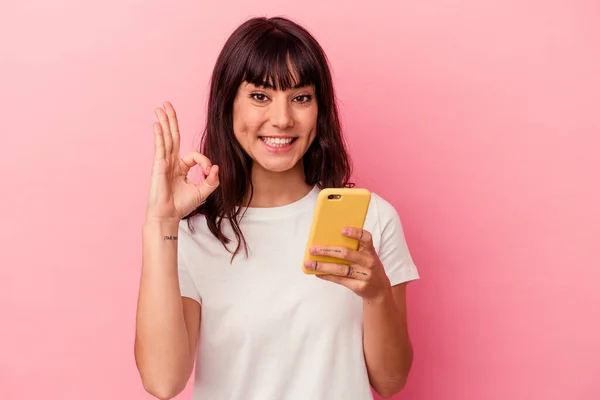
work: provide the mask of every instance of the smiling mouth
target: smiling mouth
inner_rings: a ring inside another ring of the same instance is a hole
[[[289,145],[293,143],[297,138],[293,137],[282,138],[278,138],[261,136],[258,138],[271,147],[284,147]]]

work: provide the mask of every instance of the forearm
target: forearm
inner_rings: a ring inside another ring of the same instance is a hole
[[[381,299],[374,301],[363,300],[364,319],[364,353],[370,381],[372,386],[381,396],[388,397],[400,391],[404,386],[412,363],[413,353],[407,330],[395,305],[391,289]]]
[[[177,243],[178,224],[146,223],[143,228],[143,253],[142,268],[136,325],[135,350],[136,361],[145,387],[151,391],[168,392],[176,390],[188,380],[192,359],[189,347],[177,274]]]

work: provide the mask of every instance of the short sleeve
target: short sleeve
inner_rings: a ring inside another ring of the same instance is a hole
[[[390,280],[392,286],[406,282],[419,279],[418,271],[414,263],[407,244],[400,218],[395,208],[388,202],[379,196],[374,195],[378,217],[377,225],[379,228],[379,243],[375,244],[378,251],[378,255]]]
[[[186,249],[189,244],[186,239],[190,239],[187,233],[187,229],[180,223],[178,238],[178,276],[180,292],[182,297],[187,297],[197,301],[198,303],[202,304],[201,298],[188,267],[186,256]],[[185,220],[181,222],[185,224]]]

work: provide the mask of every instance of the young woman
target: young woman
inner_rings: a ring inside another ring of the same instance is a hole
[[[364,229],[351,229],[343,233],[360,241],[359,249],[317,247],[314,252],[351,261],[351,268],[341,264],[305,264],[307,268],[316,268],[328,274],[316,276],[302,273],[303,256],[318,192],[321,188],[350,186],[350,164],[341,133],[330,71],[323,49],[305,29],[285,18],[254,18],[241,25],[227,41],[214,67],[202,151],[179,158],[180,137],[175,110],[169,103],[156,110],[155,152],[146,219],[143,229],[143,258],[137,317],[135,358],[145,389],[158,398],[169,399],[182,392],[196,364],[194,399],[224,400],[228,399],[371,400],[372,389],[387,398],[404,388],[412,361],[412,349],[407,332],[405,283],[418,278],[396,210],[381,197],[373,193]],[[198,164],[206,177],[198,186],[188,181],[186,174]]]

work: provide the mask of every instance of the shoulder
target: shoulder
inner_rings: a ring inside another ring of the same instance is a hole
[[[387,199],[376,193],[372,192],[367,217],[365,221],[364,228],[372,234],[374,246],[377,248],[384,243],[389,241],[388,239],[396,235],[399,241],[403,236],[403,226],[398,212],[395,206]]]
[[[366,229],[371,228],[371,232],[373,239],[373,244],[380,259],[390,279],[392,286],[400,283],[418,279],[419,275],[411,255],[404,233],[399,214],[391,202],[372,192],[369,214],[369,227],[365,223]]]
[[[368,211],[367,220],[370,220],[374,223],[378,223],[379,227],[382,228],[391,222],[392,222],[399,218],[398,212],[394,206],[387,200],[380,195],[374,192],[372,192]]]

